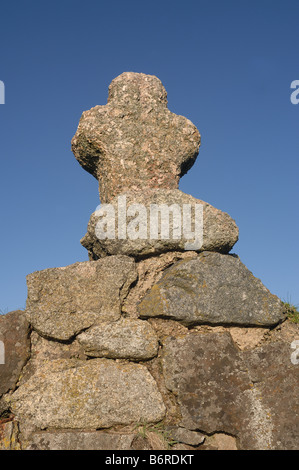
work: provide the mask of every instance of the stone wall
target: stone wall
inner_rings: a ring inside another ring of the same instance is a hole
[[[203,244],[194,250],[184,250],[186,239],[98,239],[96,229],[101,213],[93,214],[82,243],[88,250],[90,261],[33,273],[27,276],[28,297],[25,311],[12,312],[0,318],[0,338],[5,347],[5,364],[0,364],[0,449],[93,449],[104,450],[155,449],[192,450],[227,449],[296,449],[299,435],[298,364],[291,360],[292,342],[299,338],[299,326],[287,319],[282,302],[263,285],[230,250],[238,239],[238,228],[231,217],[202,201],[194,200],[203,205]],[[115,79],[110,86],[108,104],[83,113],[77,133],[72,142],[73,151],[80,164],[98,179],[102,201],[116,207],[119,194],[147,209],[153,204],[183,205],[195,199],[177,189],[179,179],[194,163],[200,143],[199,133],[192,122],[167,110],[166,91],[158,78],[141,74],[126,73]]]

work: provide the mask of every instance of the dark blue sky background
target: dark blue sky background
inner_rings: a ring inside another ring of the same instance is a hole
[[[197,162],[189,173],[181,180],[180,189],[229,213],[236,221],[240,229],[240,239],[233,249],[252,272],[275,294],[299,305],[298,194],[299,106],[292,105],[290,85],[293,80],[299,80],[298,36],[299,0],[202,0],[168,1],[102,0],[18,1],[1,1],[0,60],[0,78],[6,85],[6,104],[0,106],[0,147],[1,163],[0,186],[1,219],[0,236],[0,310],[11,310],[25,307],[27,291],[25,277],[28,273],[50,267],[62,266],[87,259],[87,253],[78,242],[85,233],[89,217],[99,203],[97,181],[81,169],[70,151],[70,141],[76,130],[82,112],[98,104],[106,104],[108,86],[113,78],[125,71],[141,72],[159,76],[168,92],[169,110],[190,118],[202,134],[202,144]]]

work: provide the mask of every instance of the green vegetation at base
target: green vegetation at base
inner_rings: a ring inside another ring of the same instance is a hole
[[[156,424],[150,424],[138,423],[134,428],[138,431],[138,435],[142,437],[143,439],[147,439],[148,437],[148,433],[154,433],[158,435],[162,441],[163,442],[164,440],[165,445],[168,450],[173,446],[178,443],[178,442],[171,437],[171,433],[165,429],[163,422]]]

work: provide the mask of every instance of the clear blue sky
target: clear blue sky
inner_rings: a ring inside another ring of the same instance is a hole
[[[187,0],[183,1],[91,0],[14,1],[1,2],[0,59],[0,78],[6,85],[6,105],[0,105],[0,153],[1,157],[0,190],[1,218],[0,243],[0,310],[24,309],[27,293],[25,277],[30,272],[87,260],[87,252],[81,246],[79,240],[85,233],[89,217],[99,203],[97,181],[80,167],[71,153],[70,144],[82,112],[98,104],[106,104],[108,86],[113,78],[125,71],[141,72],[159,76],[168,92],[169,110],[190,118],[202,134],[202,144],[196,164],[180,182],[180,189],[229,213],[236,221],[240,229],[240,239],[233,249],[250,270],[276,295],[299,305],[298,195],[299,151],[299,107],[290,103],[290,83],[299,78],[298,43],[299,0]]]

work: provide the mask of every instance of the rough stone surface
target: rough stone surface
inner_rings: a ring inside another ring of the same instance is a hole
[[[132,258],[122,256],[114,256],[94,262],[77,263],[63,268],[53,268],[27,275],[28,293],[26,311],[27,317],[34,329],[44,336],[61,340],[68,340],[83,330],[98,322],[105,321],[116,321],[121,315],[121,303],[128,292],[129,287],[136,278],[135,264]]]
[[[138,318],[138,311],[137,307],[147,291],[162,277],[164,270],[179,260],[197,256],[197,253],[192,251],[188,251],[186,252],[169,252],[143,259],[136,262],[136,266],[138,278],[136,283],[132,287],[123,303],[122,310],[126,315],[134,318]],[[179,326],[178,322],[173,322]]]
[[[47,364],[51,361],[56,361],[60,359],[68,360],[73,359],[85,360],[87,359],[83,348],[76,339],[70,343],[64,343],[49,339],[45,339],[33,330],[30,337],[31,346],[30,359],[26,364],[22,371],[19,381],[21,384],[25,382],[41,368],[45,364]]]
[[[255,327],[256,328],[234,327],[230,327],[229,330],[230,333],[234,342],[236,343],[240,350],[249,350],[254,348],[260,345],[265,339],[269,334],[270,329],[264,328],[266,327],[261,328]]]
[[[291,360],[292,349],[290,344],[279,341],[274,343],[266,343],[259,347],[253,350],[243,352],[243,357],[247,366],[251,381],[254,383],[259,383],[266,379],[276,376],[278,371],[283,371],[285,372],[290,369],[296,370]],[[297,367],[298,375],[299,380],[299,367]]]
[[[120,254],[139,257],[163,253],[169,251],[183,251],[187,250],[229,252],[238,239],[238,228],[235,222],[228,214],[217,209],[205,202],[188,195],[177,189],[171,190],[152,189],[137,193],[128,192],[121,195],[121,199],[115,198],[110,202],[114,209],[110,220],[115,219],[115,231],[113,227],[114,238],[99,239],[97,224],[108,220],[106,210],[101,215],[99,211],[93,213],[88,224],[87,233],[81,241],[82,245],[88,250],[90,259],[97,259],[106,255]],[[168,211],[162,219],[170,222],[169,236],[166,231],[166,238],[162,238],[160,222],[155,223],[156,219],[153,209],[156,205],[162,207],[166,205],[169,209],[173,204],[181,219],[181,229],[179,238],[174,238],[173,231],[172,215],[168,216]],[[191,235],[189,236],[187,231],[188,225],[184,224],[183,211],[186,204],[190,204],[191,212]],[[203,207],[203,238],[198,234],[195,238],[194,231],[201,235],[201,227],[199,215],[195,216],[195,209],[196,205]],[[156,224],[158,229],[157,239],[153,238],[151,230]],[[137,205],[136,212],[131,209],[132,204],[141,204],[143,208],[139,210]],[[128,215],[124,220],[122,214]],[[105,225],[104,232],[108,231]],[[140,238],[133,239],[136,235]],[[119,236],[119,227],[121,227]]]
[[[7,413],[9,408],[7,403],[5,399],[5,394],[4,397],[0,398],[0,417],[5,416]]]
[[[157,355],[158,349],[158,339],[154,331],[148,322],[139,320],[122,318],[118,321],[110,323],[106,322],[91,328],[78,336],[78,341],[83,347],[86,355],[93,357],[122,358],[137,360],[144,360],[149,359]]]
[[[139,313],[142,318],[155,317],[162,317],[175,319],[187,325],[201,324],[205,323],[212,324],[220,324],[266,326],[275,325],[284,319],[283,307],[282,303],[276,296],[272,295],[259,279],[255,278],[252,274],[241,262],[238,257],[216,253],[203,252],[195,259],[179,261],[171,267],[167,269],[159,282],[155,284],[139,305]]]
[[[250,427],[240,435],[240,441],[243,448],[248,450],[255,449],[298,450],[299,434],[299,399],[298,395],[299,379],[298,365],[291,368],[293,369],[282,370],[277,367],[276,373],[272,376],[254,386],[253,391],[247,395],[250,400],[250,405],[247,409],[246,419],[250,421]]]
[[[268,343],[252,351],[247,351],[242,354],[251,379],[255,386],[249,397],[250,406],[246,410],[248,415],[253,414],[250,430],[244,430],[241,439],[244,448],[250,449],[252,445],[252,434],[254,434],[259,447],[263,446],[266,440],[268,443],[266,447],[277,450],[298,450],[299,434],[299,397],[298,393],[299,383],[299,365],[294,365],[291,361],[292,348],[290,343],[280,341],[273,343]],[[297,328],[297,334],[292,339],[299,339]]]
[[[188,119],[171,113],[167,108],[167,94],[161,82],[157,77],[140,73],[127,72],[122,74],[113,80],[109,88],[108,104],[104,106],[97,106],[83,113],[76,133],[72,141],[72,149],[76,158],[85,170],[89,172],[99,180],[99,189],[102,202],[108,202],[116,195],[129,190],[144,190],[144,187],[153,188],[174,189],[178,187],[179,178],[185,174],[193,164],[198,154],[200,142],[200,135],[197,129]]]
[[[77,431],[65,432],[42,432],[34,433],[29,444],[22,449],[25,450],[129,450],[135,436],[134,434],[128,434],[112,433],[92,431],[92,432]]]
[[[299,338],[299,324],[294,323],[288,319],[286,321],[281,324],[277,325],[274,329],[272,329],[269,336],[271,341],[280,341],[290,343],[295,340]]]
[[[5,359],[5,364],[0,364],[0,396],[6,393],[10,390],[14,390],[22,370],[28,359],[30,352],[29,329],[29,325],[26,319],[23,311],[14,311],[0,317],[0,340],[4,345]]]
[[[181,408],[184,427],[191,430],[199,430],[209,433],[221,431],[235,435],[238,431],[239,419],[238,404],[241,405],[244,391],[250,389],[250,381],[242,360],[229,335],[214,333],[210,334],[191,334],[178,339],[170,338],[164,346],[163,368],[166,386],[177,394]]]
[[[144,365],[130,363],[123,364],[107,359],[94,359],[86,362],[61,360],[48,363],[15,391],[10,400],[13,412],[28,428],[44,430],[48,428],[61,429],[96,429],[141,422],[157,422],[164,418],[165,412],[165,406],[153,378]]]
[[[221,433],[216,433],[211,436],[207,436],[205,443],[201,446],[200,446],[199,450],[222,450],[220,451],[227,450],[238,450],[236,440],[234,437]]]
[[[168,427],[167,430],[169,433],[169,437],[175,441],[179,443],[187,444],[193,446],[197,446],[201,444],[205,441],[205,436],[199,432],[191,431],[182,427]]]
[[[0,419],[0,451],[5,450],[20,450],[20,445],[18,441],[18,428],[17,423],[13,420],[9,418],[10,419]]]
[[[191,430],[200,430],[209,434],[221,432],[237,438],[239,448],[252,450],[277,449],[297,449],[299,434],[299,401],[297,392],[299,381],[298,365],[293,365],[290,359],[291,350],[285,343],[267,344],[255,350],[242,352],[237,350],[228,333],[211,333],[203,334],[193,333],[184,337],[168,339],[164,348],[163,367],[166,386],[176,394],[181,408],[183,426]]]
[[[91,215],[86,236],[80,241],[88,251],[90,261],[34,273],[28,276],[28,298],[26,312],[17,311],[0,318],[0,450],[147,450],[192,452],[196,450],[297,450],[299,439],[299,348],[299,326],[286,319],[286,308],[241,262],[237,256],[228,254],[238,239],[238,227],[229,215],[178,190],[179,179],[191,168],[198,154],[200,143],[199,131],[189,120],[168,111],[166,92],[160,80],[153,76],[135,73],[124,73],[111,82],[107,105],[95,107],[83,114],[72,142],[72,150],[80,165],[98,179],[102,205]],[[6,349],[3,363],[2,345]]]

